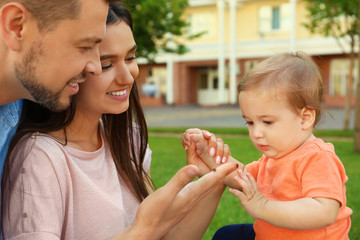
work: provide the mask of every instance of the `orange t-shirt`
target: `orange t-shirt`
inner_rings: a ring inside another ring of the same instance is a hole
[[[252,174],[257,181],[259,191],[266,196],[269,200],[290,201],[302,198],[313,198],[317,197],[335,199],[340,203],[340,207],[336,221],[331,225],[325,228],[312,230],[295,230],[277,227],[261,220],[255,220],[254,225],[257,240],[270,240],[274,239],[279,240],[284,239],[288,240],[301,239],[322,240],[327,239],[342,240],[349,239],[348,234],[351,224],[350,215],[352,214],[352,210],[346,206],[346,192],[345,183],[348,179],[343,165],[335,153],[332,143],[325,143],[320,139],[317,138],[308,142],[296,150],[279,159],[272,159],[263,155],[259,160],[251,163],[246,166],[248,172]]]

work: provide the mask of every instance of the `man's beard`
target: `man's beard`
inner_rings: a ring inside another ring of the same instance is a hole
[[[28,52],[24,58],[21,64],[15,64],[14,68],[16,77],[27,91],[29,92],[36,102],[45,107],[53,111],[60,111],[64,110],[69,107],[71,101],[71,97],[69,97],[69,101],[65,103],[61,103],[60,100],[61,94],[63,89],[55,93],[48,89],[43,85],[40,84],[38,78],[35,73],[38,60],[42,55],[42,50],[43,46],[41,41],[38,41],[33,44]],[[79,75],[73,78],[74,79],[83,78],[84,73]]]

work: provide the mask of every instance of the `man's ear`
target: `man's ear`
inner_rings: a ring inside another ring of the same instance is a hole
[[[306,130],[313,127],[315,121],[316,115],[315,109],[310,108],[306,107],[305,107],[301,109],[300,114],[300,115],[302,119],[302,129],[305,130]]]
[[[24,25],[29,18],[29,12],[23,4],[16,2],[12,2],[4,5],[0,10],[0,28],[2,38],[6,44],[11,50],[15,51],[19,51],[21,48],[21,41],[23,38],[23,31]]]

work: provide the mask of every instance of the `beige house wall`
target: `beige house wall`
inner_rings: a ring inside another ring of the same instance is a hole
[[[197,104],[198,73],[207,67],[217,67],[219,56],[219,35],[221,31],[219,24],[219,9],[217,3],[218,0],[189,0],[194,3],[185,10],[184,18],[189,20],[198,18],[196,16],[202,16],[200,23],[205,23],[209,24],[209,33],[191,41],[182,39],[190,51],[184,55],[171,57],[174,67],[171,80],[173,83],[174,88],[172,92],[175,105],[188,104]],[[258,61],[273,54],[289,50],[291,46],[291,29],[284,31],[272,31],[261,34],[259,30],[259,9],[263,6],[278,6],[282,4],[290,4],[291,0],[238,0],[236,11],[235,45],[236,67],[236,77],[237,81],[245,74],[247,63],[251,61]],[[329,88],[331,75],[330,63],[333,59],[345,57],[341,50],[333,38],[325,38],[318,34],[312,34],[302,25],[310,20],[307,19],[306,1],[298,0],[296,3],[295,36],[295,50],[301,50],[313,55],[320,67],[323,75],[325,88],[325,102],[331,106],[341,106],[343,97],[329,95],[327,89]],[[224,10],[224,46],[223,46],[226,65],[225,76],[226,82],[228,82],[229,76],[229,64],[232,50],[231,43],[231,32],[229,0],[222,0],[226,3]],[[166,54],[157,56],[156,61],[158,65],[165,68],[169,58]],[[144,64],[142,66],[148,68],[148,65]]]
[[[281,4],[289,3],[289,1],[277,0],[273,1],[254,1],[238,2],[238,5],[236,13],[236,22],[237,26],[236,31],[236,41],[256,41],[272,39],[290,38],[290,31],[281,31],[269,33],[262,37],[260,36],[259,29],[259,8],[264,5],[271,6],[278,6]],[[323,37],[320,35],[312,34],[302,25],[308,21],[306,17],[306,3],[303,1],[298,1],[296,5],[296,39],[309,39]],[[210,13],[214,15],[215,19],[208,19],[205,21],[219,23],[217,4],[214,4],[209,6],[205,6],[189,7],[185,12],[185,18],[187,18],[193,14],[199,14]],[[202,37],[189,41],[185,42],[188,46],[209,43],[218,43],[219,26],[216,23],[213,27],[215,34],[210,37],[206,35]],[[225,43],[229,43],[230,29],[229,18],[230,20],[230,11],[229,6],[225,6]]]

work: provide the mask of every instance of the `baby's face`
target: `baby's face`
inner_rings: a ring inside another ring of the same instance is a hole
[[[240,93],[239,98],[240,108],[244,119],[248,125],[249,135],[252,142],[257,149],[265,155],[271,158],[279,158],[286,155],[301,146],[305,142],[308,137],[308,133],[303,130],[303,121],[300,112],[295,112],[288,102],[287,98],[280,94],[271,95],[265,91],[247,90]]]

